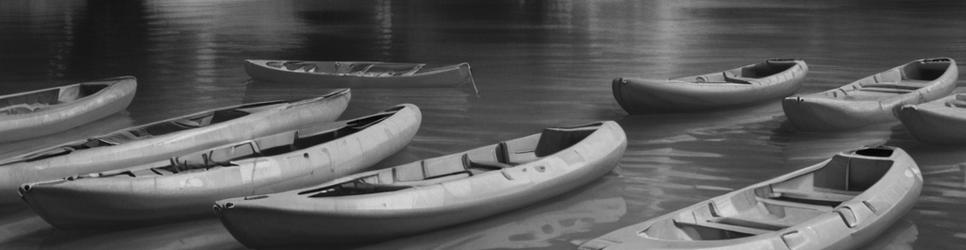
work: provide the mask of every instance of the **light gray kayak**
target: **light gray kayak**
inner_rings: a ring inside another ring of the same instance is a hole
[[[929,102],[915,105],[905,105],[901,107],[897,113],[897,116],[904,126],[914,137],[923,142],[935,144],[966,144],[966,94],[961,93],[952,95]]]
[[[343,89],[321,97],[294,102],[276,101],[239,105],[214,109],[171,119],[125,129],[32,152],[0,161],[0,204],[21,202],[17,190],[21,184],[61,178],[74,175],[100,172],[131,167],[230,143],[274,134],[321,122],[334,121],[345,109],[350,98],[349,89]]]
[[[668,79],[617,78],[612,83],[613,95],[622,108],[631,114],[678,112],[693,112],[729,108],[775,100],[791,95],[801,87],[801,83],[808,72],[808,67],[804,60],[790,59],[771,59],[761,62],[723,71]]]
[[[57,87],[0,96],[0,142],[15,141],[57,133],[103,118],[126,109],[135,95],[137,87],[136,79],[130,75],[121,77],[109,78]]]
[[[225,226],[237,240],[252,248],[265,248],[353,242],[367,242],[412,234],[489,216],[528,205],[572,190],[590,182],[611,171],[623,154],[626,147],[625,133],[617,123],[608,121],[579,127],[546,129],[541,133],[463,152],[424,160],[385,169],[365,172],[337,179],[314,187],[272,194],[228,199],[216,202],[215,210]]]
[[[219,199],[284,191],[310,186],[363,170],[404,148],[416,133],[421,121],[421,115],[416,105],[404,104],[376,114],[345,121],[315,124],[295,130],[209,149],[123,170],[90,174],[23,185],[20,189],[21,196],[35,212],[50,224],[62,229],[126,226],[168,222],[183,218],[211,215],[211,204]]]
[[[416,63],[383,62],[361,61],[304,61],[282,60],[253,60],[245,60],[245,71],[256,80],[290,83],[314,84],[321,87],[336,88],[420,88],[458,87],[469,84],[476,88],[469,64],[465,63],[435,67],[426,67],[426,64]]]
[[[771,249],[855,249],[873,240],[910,210],[917,200],[922,189],[923,179],[917,164],[904,150],[893,147],[879,146],[842,152],[825,161],[785,175],[704,201],[694,205],[611,232],[581,244],[580,249],[608,250],[627,249],[714,249],[718,250]]]
[[[931,101],[950,94],[955,87],[958,74],[957,63],[951,58],[931,58],[917,60],[864,78],[838,88],[817,93],[785,98],[782,103],[783,109],[788,119],[795,127],[805,130],[832,130],[857,128],[873,124],[896,120],[894,113],[901,105],[916,104]]]

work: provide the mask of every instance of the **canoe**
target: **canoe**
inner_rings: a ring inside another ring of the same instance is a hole
[[[0,161],[0,204],[21,202],[17,190],[21,184],[39,181],[56,179],[74,175],[100,172],[130,167],[167,159],[171,157],[231,143],[279,133],[322,122],[334,121],[345,109],[351,96],[347,89],[342,89],[324,96],[295,102],[275,101],[247,104],[213,109],[171,119],[120,130],[102,135],[75,141],[9,158]]]
[[[34,211],[50,224],[60,229],[119,227],[163,223],[188,218],[211,215],[211,204],[218,200],[235,197],[285,191],[310,186],[363,170],[404,148],[416,133],[421,121],[421,115],[417,106],[406,104],[391,108],[376,114],[340,122],[317,124],[308,127],[183,155],[157,162],[118,171],[110,171],[22,185],[19,190],[22,197]]]
[[[910,133],[914,137],[923,142],[935,144],[962,144],[966,143],[966,122],[966,94],[955,94],[926,103],[911,105],[905,105],[900,108],[896,115],[904,126]]]
[[[626,148],[625,134],[617,122],[608,121],[584,126],[568,128],[549,128],[540,133],[458,153],[414,162],[390,168],[360,173],[337,179],[314,187],[272,194],[228,199],[216,202],[215,211],[229,232],[239,241],[250,248],[260,248],[368,242],[412,234],[485,217],[528,205],[569,191],[595,180],[613,169]]]
[[[857,128],[873,124],[896,120],[894,112],[899,106],[931,101],[950,94],[955,87],[958,74],[956,63],[952,58],[932,58],[916,60],[880,73],[872,75],[835,89],[817,93],[785,98],[782,103],[785,114],[793,125],[802,130],[829,130]]]
[[[32,91],[0,96],[0,142],[15,141],[57,133],[103,118],[126,109],[134,97],[137,86],[136,79],[131,76],[122,76]]]
[[[467,84],[473,84],[473,79],[469,64],[465,63],[428,68],[424,64],[416,63],[330,61],[256,60],[246,60],[245,67],[247,73],[256,80],[293,83],[318,84],[325,87],[354,88],[416,88],[439,87],[457,87]]]
[[[608,233],[581,245],[580,249],[590,250],[645,249],[854,249],[873,240],[912,208],[919,196],[923,182],[920,170],[911,157],[901,148],[881,146],[862,148],[837,154],[825,161],[785,175],[704,201],[686,208]]]
[[[612,86],[613,95],[622,108],[630,114],[679,112],[692,112],[728,108],[753,104],[785,97],[794,93],[800,88],[803,79],[809,70],[804,60],[791,59],[770,59],[760,63],[748,65],[724,71],[664,80],[632,78],[618,78],[613,81]]]

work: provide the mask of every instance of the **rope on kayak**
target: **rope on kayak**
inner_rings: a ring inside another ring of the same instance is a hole
[[[475,82],[475,79],[472,74],[472,70],[470,70],[470,67],[467,63],[467,68],[468,76],[470,80],[471,85],[472,85],[475,96],[478,98],[480,97],[479,91]]]

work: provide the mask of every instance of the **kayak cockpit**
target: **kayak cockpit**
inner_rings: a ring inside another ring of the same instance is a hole
[[[109,84],[97,83],[83,83],[31,92],[0,99],[0,115],[10,115],[25,114],[43,110],[53,105],[70,102],[96,93],[109,86]]]
[[[315,127],[286,132],[249,141],[227,147],[223,147],[206,152],[178,157],[170,159],[169,165],[152,169],[159,174],[178,173],[195,170],[206,170],[213,167],[226,166],[238,166],[232,162],[257,157],[268,157],[292,152],[325,143],[354,134],[372,125],[379,123],[394,114],[395,109],[390,111],[345,122],[330,123]]]
[[[415,74],[423,68],[426,64],[408,63],[393,63],[371,62],[314,62],[292,61],[269,61],[264,65],[277,69],[286,71],[307,73],[352,76],[375,77],[409,76]]]
[[[797,225],[816,217],[832,213],[844,202],[851,200],[878,182],[895,163],[890,157],[893,151],[888,148],[869,148],[834,156],[827,164],[813,171],[778,182],[739,192],[729,196],[716,198],[704,204],[678,214],[674,218],[658,221],[643,231],[642,235],[652,238],[666,240],[685,240],[692,241],[733,239],[774,232]]]
[[[210,150],[176,157],[169,159],[167,163],[160,166],[134,171],[122,171],[131,177],[158,176],[208,170],[215,167],[228,167],[239,166],[234,162],[257,157],[266,157],[284,154],[318,145],[351,135],[388,118],[402,107],[398,107],[385,112],[344,122],[327,123],[319,126],[281,133]],[[87,176],[81,176],[73,178],[108,177],[118,175],[114,172],[106,172]]]
[[[689,76],[673,79],[674,80],[697,83],[722,83],[745,84],[753,84],[761,79],[785,72],[798,64],[795,60],[773,59],[764,62],[741,67],[725,71],[695,76]]]
[[[934,81],[940,78],[948,71],[951,62],[948,59],[940,58],[938,59],[928,59],[910,63],[900,67],[895,68],[861,79],[852,84],[826,92],[826,95],[837,98],[852,100],[856,100],[877,99],[889,96],[910,93],[930,85]]]
[[[389,192],[413,187],[433,185],[465,178],[483,173],[500,170],[535,161],[575,145],[595,131],[600,124],[572,128],[552,128],[544,129],[541,134],[508,141],[472,150],[459,154],[454,154],[410,163],[391,168],[368,173],[356,178],[336,184],[303,191],[298,193],[313,198],[332,197]]]

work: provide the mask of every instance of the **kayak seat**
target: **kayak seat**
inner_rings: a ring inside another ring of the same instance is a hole
[[[469,154],[462,154],[462,160],[464,167],[469,174],[474,175],[486,172],[498,170],[513,167],[512,165],[507,164],[496,161],[475,161],[470,158]]]
[[[355,180],[331,186],[330,186],[303,191],[298,193],[300,195],[309,195],[308,197],[312,198],[333,197],[354,195],[390,192],[410,188],[412,186],[400,185],[391,185],[371,183],[367,183],[361,180]]]
[[[259,138],[253,141],[258,147],[259,155],[264,156],[268,156],[281,154],[294,151],[298,149],[295,144],[297,139],[299,136],[297,131],[291,131],[287,132],[265,137]]]
[[[753,80],[758,80],[755,78],[749,78],[736,75],[734,73],[727,71],[723,71],[725,72],[722,72],[724,80],[729,83],[751,84]]]
[[[14,96],[3,99],[0,99],[0,113],[17,114],[24,112],[28,113],[38,109],[38,108],[59,103],[59,89],[50,89],[50,90],[24,95],[18,96]]]
[[[966,95],[962,94],[957,94],[956,97],[951,100],[947,101],[946,105],[947,107],[951,107],[966,108]]]
[[[897,91],[902,91],[909,92],[914,91],[926,86],[926,82],[922,81],[910,81],[905,81],[897,82],[875,83],[869,83],[861,84],[863,90],[868,88],[889,89],[893,89]]]
[[[207,155],[208,160],[206,165],[210,166],[223,165],[230,165],[230,161],[255,156],[257,153],[252,143],[248,143],[238,144],[231,147],[227,147],[213,150]]]
[[[373,64],[365,70],[365,75],[370,76],[378,77],[395,76],[406,76],[414,74],[422,68],[426,64]]]
[[[674,226],[684,231],[691,240],[718,240],[742,238],[757,235],[769,233],[774,231],[731,225],[705,221],[699,221],[694,223],[690,222],[680,221],[675,219],[673,222]]]
[[[0,108],[0,114],[13,115],[19,114],[23,114],[35,112],[42,110],[44,108],[50,106],[47,104],[34,103],[30,104],[17,104]]]
[[[721,217],[713,219],[706,221],[709,223],[714,223],[727,225],[731,226],[735,226],[760,230],[767,231],[776,231],[784,229],[788,227],[787,225],[780,225],[769,222],[749,218],[731,217]]]
[[[820,204],[798,202],[792,201],[785,199],[786,200],[772,198],[756,197],[757,200],[762,203],[772,205],[786,207],[790,207],[804,209],[814,210],[822,212],[829,212],[833,211],[834,206],[830,206],[825,204],[818,205]]]
[[[496,149],[497,163],[512,165],[516,165],[532,161],[537,159],[535,152],[531,151],[516,151],[511,149],[507,142],[502,142],[498,144]]]

